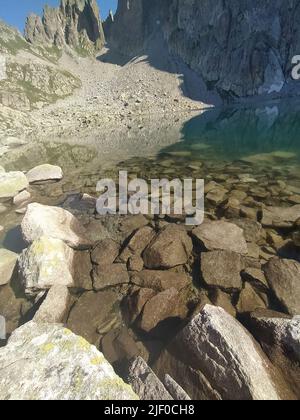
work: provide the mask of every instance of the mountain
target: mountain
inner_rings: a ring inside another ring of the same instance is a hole
[[[292,57],[300,53],[300,3],[296,0],[182,0],[119,0],[117,11],[113,19],[109,17],[104,26],[107,39],[112,48],[130,55],[137,55],[145,52],[157,37],[157,33],[161,34],[171,54],[178,57],[201,77],[209,89],[215,90],[225,99],[236,99],[270,95],[277,96],[300,94],[300,85],[291,79],[292,65]]]

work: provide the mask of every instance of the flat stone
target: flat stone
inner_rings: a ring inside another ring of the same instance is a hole
[[[207,286],[212,287],[218,287],[225,290],[241,290],[242,286],[241,272],[243,268],[242,260],[240,255],[230,251],[211,251],[213,252],[201,253],[201,271],[202,277]]]
[[[270,286],[285,311],[291,315],[300,315],[300,264],[293,260],[279,259],[281,258],[274,257],[268,262],[264,268],[265,275]]]
[[[29,184],[25,175],[21,172],[0,172],[0,199],[3,198],[13,198],[20,192],[26,189],[29,185]]]
[[[184,273],[177,273],[170,271],[148,270],[144,270],[140,272],[131,275],[131,283],[132,283],[142,288],[148,288],[160,292],[164,291],[171,288],[174,288],[179,291],[188,285],[192,283],[192,279]]]
[[[246,241],[243,232],[244,231],[234,224],[222,221],[217,221],[215,222],[207,222],[198,227],[193,230],[193,236],[203,244],[207,250],[211,251],[216,250],[221,250],[232,251],[241,254],[247,254],[248,249]]]
[[[50,323],[48,324],[63,323],[64,319],[68,306],[70,297],[69,292],[67,287],[62,285],[53,285],[50,289],[45,299],[35,315],[33,320],[38,323]]]
[[[168,392],[163,384],[148,365],[141,357],[138,357],[132,361],[128,369],[128,376],[127,378],[128,382],[132,387],[134,391],[139,397],[142,400],[146,401],[173,400],[172,396]]]
[[[16,264],[18,258],[18,254],[16,254],[8,250],[4,249],[0,249],[0,287],[9,283],[12,277]]]
[[[0,350],[0,368],[1,372],[0,383],[0,400],[134,400],[138,398],[130,386],[126,385],[117,375],[101,353],[94,347],[89,345],[83,338],[76,336],[66,329],[59,325],[34,323],[30,322],[17,330],[11,337],[7,346]]]
[[[88,240],[85,235],[85,230],[78,220],[69,212],[60,208],[41,205],[36,203],[33,203],[28,205],[27,211],[21,225],[22,233],[25,241],[29,244],[43,236],[61,240],[71,247],[77,249],[86,249],[91,247],[91,241]]]
[[[32,243],[32,245],[21,254],[18,261],[19,271],[20,278],[24,286],[26,293],[30,295],[39,293],[41,291],[50,289],[53,285],[62,285],[68,287],[74,287],[74,283],[72,274],[74,251],[65,244],[65,243],[58,239],[49,238],[44,236]]]
[[[263,208],[262,213],[263,213],[262,222],[261,222],[263,226],[272,227],[283,228],[287,228],[292,227],[295,223],[300,217],[300,205],[295,205],[295,206],[284,208],[286,207],[269,207]]]
[[[126,266],[122,264],[110,264],[112,265],[99,266],[94,269],[93,276],[93,286],[95,291],[103,290],[107,288],[125,284],[129,284],[130,279],[127,270]]]
[[[30,200],[31,196],[31,194],[26,190],[24,190],[14,197],[13,201],[14,205],[19,207],[19,206],[23,205]]]
[[[93,290],[92,275],[93,266],[92,265],[90,253],[89,251],[74,251],[73,266],[72,273],[73,271],[73,276],[74,286],[76,289],[88,291],[86,290]]]
[[[162,268],[167,269],[186,264],[192,252],[193,246],[192,241],[183,227],[175,225],[169,225],[158,234],[158,235],[146,249],[143,255],[145,266],[150,269],[157,269]]]
[[[48,181],[58,181],[62,179],[63,177],[63,173],[61,168],[60,167],[47,164],[45,164],[36,167],[27,172],[26,176],[30,184],[33,184]]]

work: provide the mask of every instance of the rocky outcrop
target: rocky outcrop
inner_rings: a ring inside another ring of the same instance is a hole
[[[137,398],[130,386],[126,385],[115,373],[102,354],[94,347],[89,344],[82,338],[75,335],[68,330],[59,325],[41,324],[30,322],[14,332],[7,346],[0,350],[0,368],[1,372],[0,385],[0,400],[133,400]]]
[[[68,45],[78,53],[82,55],[92,54],[100,50],[104,44],[104,35],[100,18],[98,6],[96,0],[61,0],[60,6],[56,9],[45,5],[44,13],[42,18],[33,14],[27,18],[25,29],[25,37],[27,41],[35,45],[52,46],[60,48]]]
[[[215,1],[205,0],[200,2],[196,0],[151,0],[119,0],[118,9],[113,20],[110,16],[105,24],[106,35],[111,46],[126,54],[135,55],[145,51],[157,33],[161,33],[171,53],[179,57],[204,79],[208,88],[218,91],[221,96],[231,99],[256,95],[278,95],[291,94],[292,85],[299,94],[299,89],[291,80],[292,57],[299,53],[299,40],[298,31],[300,17],[298,3],[294,0],[288,3],[283,0],[272,2],[262,2],[258,0],[248,0],[241,2],[237,0]]]

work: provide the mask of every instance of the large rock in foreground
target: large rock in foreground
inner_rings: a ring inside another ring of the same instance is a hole
[[[29,185],[28,181],[25,175],[21,172],[10,172],[6,173],[4,172],[0,172],[0,198],[13,198],[21,191],[27,188]]]
[[[239,322],[229,315],[221,308],[206,305],[200,314],[191,321],[169,346],[156,365],[160,378],[168,372],[179,385],[183,387],[192,399],[255,400],[268,400],[293,399],[294,395],[288,392],[288,387],[281,375],[270,363],[255,341]]]
[[[29,244],[43,236],[61,240],[71,247],[77,249],[88,249],[91,245],[91,241],[89,241],[85,235],[85,230],[76,218],[70,213],[62,208],[46,206],[34,203],[28,205],[27,211],[21,225],[24,240]]]
[[[0,400],[133,400],[137,398],[132,389],[117,376],[102,354],[94,347],[90,345],[82,338],[75,335],[68,330],[58,325],[40,324],[30,322],[14,332],[7,346],[0,351]]]

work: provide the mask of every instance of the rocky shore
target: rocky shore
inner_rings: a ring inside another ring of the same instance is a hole
[[[207,212],[204,224],[194,228],[185,227],[183,216],[112,216],[100,217],[95,211],[96,197],[81,194],[72,205],[68,200],[57,207],[32,202],[30,191],[45,186],[59,186],[65,176],[59,167],[43,165],[24,173],[1,171],[0,195],[3,205],[22,209],[21,231],[24,242],[23,251],[18,255],[2,248],[0,262],[0,309],[7,322],[7,344],[0,352],[0,396],[4,399],[60,399],[129,399],[138,397],[142,399],[276,400],[299,399],[299,297],[299,204],[271,206],[261,198],[259,212],[250,200],[251,190],[258,199],[259,188],[254,186],[254,177],[244,175],[226,192],[221,180],[206,185]],[[64,387],[57,387],[57,363],[64,379]],[[28,360],[21,376],[18,367],[24,358]],[[286,191],[291,187],[278,184],[272,187]],[[51,381],[46,381],[50,365]],[[293,197],[296,202],[297,192],[294,188]],[[122,382],[130,384],[133,391]]]

